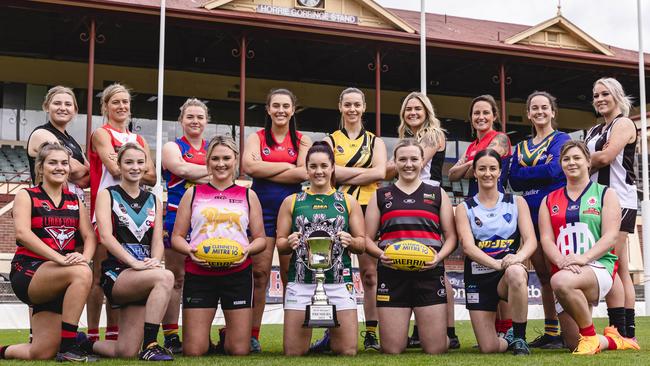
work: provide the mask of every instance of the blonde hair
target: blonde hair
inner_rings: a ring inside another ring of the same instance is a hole
[[[132,142],[127,142],[129,143],[126,143],[120,147],[117,153],[117,160],[118,166],[121,162],[122,158],[126,151],[132,150],[136,150],[142,152],[145,156],[145,160],[146,162],[146,157],[147,155],[145,151],[141,146],[136,143]]]
[[[52,100],[56,95],[61,94],[66,94],[72,97],[75,112],[78,112],[78,105],[75,94],[72,89],[64,86],[59,85],[53,87],[49,89],[45,96],[42,106],[43,111],[48,112],[49,105],[51,104]]]
[[[400,124],[398,128],[398,135],[400,139],[404,139],[406,136],[406,132],[409,127],[405,122],[404,115],[408,102],[413,99],[418,99],[425,109],[425,119],[422,125],[414,135],[414,137],[417,141],[419,143],[429,144],[433,146],[437,146],[438,142],[445,139],[445,130],[441,128],[440,121],[436,117],[434,108],[429,98],[425,94],[418,92],[411,92],[403,101],[400,111]]]
[[[402,138],[404,139],[400,139],[394,148],[393,153],[393,159],[396,160],[396,155],[398,150],[405,147],[414,146],[418,147],[419,150],[421,155],[421,158],[424,158],[424,150],[421,144],[416,139],[412,138]]]
[[[208,164],[209,158],[216,147],[221,145],[226,147],[230,149],[234,152],[236,158],[239,154],[239,151],[235,142],[230,136],[224,135],[217,135],[211,139],[209,143],[207,150],[207,154],[206,165]]]
[[[341,93],[339,97],[339,106],[341,106],[344,96],[348,94],[360,94],[364,105],[364,107],[366,103],[365,99],[365,95],[360,89],[352,87],[351,87],[344,89]],[[344,127],[344,119],[343,114],[341,114],[340,121],[340,128],[343,129]]]
[[[60,151],[64,152],[67,156],[69,161],[71,155],[70,150],[58,142],[44,142],[39,146],[35,160],[35,184],[40,184],[43,178],[42,171],[43,164],[49,155],[53,152]]]
[[[624,90],[620,82],[614,78],[608,77],[598,79],[593,85],[593,89],[598,84],[603,85],[611,94],[614,100],[624,116],[628,118],[632,104],[632,98],[626,95]],[[596,109],[595,101],[591,103]]]
[[[207,105],[203,102],[200,100],[196,98],[188,98],[180,108],[180,113],[178,119],[179,122],[181,122],[188,107],[198,107],[202,108],[205,113],[206,117],[206,121],[208,122],[210,121],[210,117]]]
[[[106,119],[108,116],[108,104],[111,98],[115,95],[122,92],[127,94],[131,101],[131,94],[129,89],[125,86],[119,83],[113,83],[105,88],[102,93],[101,100],[101,108],[102,114]]]

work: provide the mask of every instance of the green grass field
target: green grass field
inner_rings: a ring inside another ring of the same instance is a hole
[[[444,355],[431,356],[423,354],[417,350],[410,350],[399,356],[388,356],[373,352],[361,352],[355,357],[344,357],[328,355],[322,356],[308,356],[300,358],[287,358],[282,355],[282,325],[271,325],[262,327],[261,340],[263,351],[261,355],[241,357],[216,356],[197,358],[176,357],[175,363],[181,365],[314,365],[362,365],[366,366],[387,365],[499,365],[551,365],[555,366],[596,365],[635,365],[639,366],[650,365],[650,317],[638,317],[637,322],[637,337],[642,348],[641,351],[607,351],[595,356],[572,356],[568,350],[534,350],[530,357],[514,357],[510,353],[498,355],[482,355],[473,347],[475,340],[469,321],[460,321],[456,323],[456,329],[461,341],[461,349],[451,351]],[[27,339],[28,333],[24,331],[0,331],[0,345],[23,342]],[[534,320],[529,323],[527,336],[529,341],[537,336],[536,329],[543,329],[543,320]],[[142,362],[134,360],[101,360],[100,365],[119,365],[142,364]],[[16,364],[23,365],[45,365],[51,362],[31,362],[2,360],[0,365]],[[596,319],[596,330],[601,332],[606,323],[606,319]],[[322,330],[316,330],[314,334],[314,339],[322,334]],[[218,339],[216,326],[213,330],[213,339]]]

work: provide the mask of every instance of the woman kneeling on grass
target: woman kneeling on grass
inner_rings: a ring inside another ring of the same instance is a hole
[[[478,193],[456,208],[456,225],[465,255],[464,277],[466,296],[466,306],[469,311],[472,324],[481,353],[500,353],[512,349],[514,355],[528,355],[530,352],[525,339],[528,306],[527,269],[523,263],[532,255],[536,248],[536,240],[528,206],[522,197],[498,192],[497,183],[501,174],[501,157],[495,150],[487,149],[477,153],[473,161],[473,171],[478,184]],[[504,338],[498,337],[494,328],[497,306],[499,300],[506,301],[512,308],[513,328],[507,332]]]
[[[410,316],[414,313],[418,325],[419,339],[424,353],[435,354],[446,352],[449,347],[449,339],[447,335],[447,297],[445,289],[444,259],[456,248],[456,234],[451,203],[445,191],[421,180],[420,175],[424,160],[424,149],[415,139],[402,139],[394,149],[394,160],[398,178],[395,184],[379,189],[370,201],[366,213],[366,246],[369,254],[380,259],[378,270],[377,304],[379,312],[381,350],[385,353],[400,354],[406,349]],[[433,261],[426,263],[420,271],[403,271],[392,268],[393,261],[383,253],[388,246],[405,240],[416,241],[427,246],[436,253]],[[378,229],[381,239],[378,246],[374,241]]]
[[[634,340],[621,337],[616,328],[612,326],[606,327],[602,336],[596,334],[591,315],[593,306],[605,297],[611,289],[617,258],[612,252],[619,231],[621,219],[621,209],[616,192],[589,179],[590,155],[584,143],[575,141],[569,141],[563,145],[560,154],[560,162],[567,179],[567,186],[551,192],[542,202],[539,215],[539,222],[542,245],[546,256],[552,265],[551,285],[557,299],[556,308],[560,321],[565,344],[578,355],[594,354],[606,349],[640,349]]]
[[[306,164],[310,186],[308,190],[288,196],[280,207],[277,230],[277,247],[280,254],[292,254],[290,261],[288,283],[285,295],[284,310],[284,354],[293,356],[302,355],[308,353],[312,332],[310,328],[303,328],[307,305],[311,304],[311,300],[316,284],[313,273],[303,265],[308,259],[306,239],[310,237],[327,235],[334,240],[332,256],[334,266],[325,272],[325,289],[331,304],[336,305],[336,317],[340,324],[338,328],[330,328],[331,350],[335,353],[345,355],[355,355],[357,351],[357,312],[356,297],[352,281],[351,253],[359,254],[364,252],[364,223],[361,208],[356,200],[348,194],[335,190],[333,182],[335,165],[334,155],[329,145],[324,142],[317,142],[307,151]]]
[[[146,155],[142,147],[134,143],[126,143],[118,150],[117,161],[122,179],[118,185],[111,186],[98,193],[95,211],[101,243],[107,247],[108,258],[102,262],[102,272],[100,283],[105,295],[113,307],[120,309],[119,323],[120,333],[118,340],[97,341],[89,345],[95,353],[109,357],[134,357],[139,355],[139,359],[149,361],[169,361],[173,359],[172,354],[156,343],[161,321],[170,298],[174,279],[172,272],[163,268],[160,261],[164,251],[162,239],[162,205],[153,194],[140,189],[141,180],[145,173],[147,164]]]
[[[58,143],[46,142],[39,147],[35,166],[37,186],[22,190],[16,194],[13,211],[15,225],[17,249],[11,265],[10,281],[14,292],[19,299],[33,308],[31,321],[33,339],[31,343],[0,347],[0,359],[44,360],[56,357],[56,361],[96,361],[94,357],[78,347],[75,341],[79,319],[92,283],[92,273],[88,264],[94,254],[96,242],[85,207],[76,194],[69,191],[67,182],[70,172],[70,151]],[[84,246],[83,254],[73,251],[81,241]]]

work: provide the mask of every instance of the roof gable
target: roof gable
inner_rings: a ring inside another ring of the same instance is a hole
[[[576,50],[595,53],[600,53],[609,56],[614,56],[614,54],[608,47],[604,46],[565,18],[561,15],[557,16],[521,32],[505,40],[504,42],[511,45],[516,44],[542,46],[556,48]]]
[[[327,19],[342,18],[338,15],[344,16],[349,22],[361,26],[388,29],[395,29],[410,33],[415,33],[415,29],[402,19],[379,5],[374,0],[322,0],[324,5],[320,8],[312,9],[301,7],[296,0],[208,0],[201,6],[209,10],[216,9],[246,12],[262,12],[266,14],[304,17],[308,19],[329,21],[321,18],[310,18],[310,15],[325,13],[333,15]]]

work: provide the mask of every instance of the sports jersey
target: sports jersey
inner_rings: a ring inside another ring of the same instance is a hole
[[[281,204],[286,197],[301,190],[301,184],[297,183],[293,184],[278,183],[273,181],[261,178],[253,178],[252,188],[256,193],[260,201],[262,208],[265,227],[265,232],[268,237],[275,237],[276,233],[277,217]],[[257,135],[260,141],[260,156],[262,161],[271,162],[284,162],[296,165],[298,156],[298,147],[293,145],[289,134],[287,134],[281,143],[278,143],[271,131],[271,136],[274,142],[272,148],[266,138],[265,129],[257,130]],[[302,139],[302,134],[296,131],[297,143]]]
[[[81,240],[79,230],[79,201],[77,196],[64,187],[62,190],[61,202],[57,206],[43,189],[41,184],[37,186],[25,189],[29,195],[32,207],[31,212],[31,228],[33,233],[44,243],[52,249],[63,255],[74,251],[75,247]],[[18,241],[16,241],[17,248],[15,254],[27,256],[43,260],[47,259],[33,252]]]
[[[151,193],[140,189],[138,197],[134,198],[129,195],[119,184],[106,188],[110,195],[111,203],[111,217],[113,229],[113,235],[118,242],[122,245],[122,248],[134,258],[141,261],[151,257],[151,243],[153,235],[157,207],[156,206],[156,197]],[[114,255],[109,252],[107,262],[115,265],[122,264]]]
[[[621,208],[638,209],[638,200],[636,184],[636,176],[634,170],[636,142],[636,137],[633,142],[626,144],[624,148],[619,152],[611,163],[599,169],[591,176],[591,180],[611,188],[616,192],[620,200]],[[614,126],[623,115],[619,115],[608,126],[604,123],[591,128],[588,132],[585,139],[588,148],[591,153],[602,151],[610,138],[610,134]]]
[[[488,148],[493,139],[498,135],[502,134],[506,135],[502,132],[500,132],[493,130],[488,131],[482,139],[477,139],[468,146],[465,153],[465,157],[466,161],[473,161],[477,153]],[[507,167],[510,160],[511,153],[512,151],[509,138],[508,139],[508,153],[502,157],[502,170],[498,185],[499,192],[504,192],[504,188],[507,177]],[[472,177],[469,181],[468,197],[472,197],[478,193],[478,184],[476,179]]]
[[[72,136],[68,135],[67,131],[62,132],[55,127],[51,122],[47,122],[47,123],[37,127],[33,130],[28,139],[28,147],[29,145],[29,141],[34,132],[42,129],[52,133],[56,137],[60,144],[66,147],[69,151],[74,159],[82,163],[86,160],[81,147]],[[28,155],[28,160],[32,182],[35,183],[35,158]]]
[[[88,148],[88,152],[90,167],[90,180],[91,202],[91,217],[94,223],[95,219],[94,210],[97,193],[103,189],[113,185],[119,184],[121,179],[112,176],[105,166],[100,158],[99,153],[93,150],[92,145],[92,138]],[[106,124],[100,127],[109,133],[111,144],[116,154],[122,145],[131,142],[136,143],[142,147],[146,146],[142,137],[127,130],[123,132],[117,130],[108,124]]]
[[[183,178],[175,175],[170,170],[163,170],[163,177],[167,183],[167,208],[164,221],[165,228],[171,233],[175,221],[177,209],[181,199],[187,189],[196,184]],[[206,165],[207,143],[204,139],[201,144],[201,148],[197,150],[192,146],[185,136],[174,141],[179,148],[183,160],[188,163],[204,166]]]
[[[538,213],[541,202],[548,193],[566,185],[566,178],[560,164],[560,151],[565,142],[571,139],[568,134],[556,130],[537,144],[533,144],[533,138],[523,141],[516,145],[510,165],[509,174],[509,183],[514,191],[523,192],[523,196],[529,206],[534,226],[538,226]]]
[[[305,267],[302,262],[307,263],[308,257],[306,240],[313,232],[324,231],[334,240],[332,252],[333,267],[325,272],[325,283],[351,283],[351,258],[348,250],[343,247],[337,237],[337,232],[349,232],[349,206],[344,193],[332,189],[328,194],[316,194],[306,191],[294,194],[291,207],[292,219],[291,232],[301,232],[300,245],[292,254],[290,261],[288,278],[289,282],[293,282],[309,284],[315,283],[313,272]]]
[[[495,259],[501,259],[509,254],[515,254],[519,248],[520,242],[520,237],[518,227],[518,212],[515,197],[510,194],[499,193],[499,197],[496,204],[493,208],[488,208],[482,205],[476,195],[468,199],[463,203],[467,211],[467,215],[474,238],[476,246],[486,254]],[[465,257],[465,273],[469,275],[480,275],[495,272],[496,270],[487,267],[474,261],[470,257]]]
[[[570,199],[565,188],[558,189],[548,194],[546,203],[549,213],[557,247],[562,255],[575,254],[581,255],[588,251],[600,240],[601,234],[603,201],[607,187],[591,181],[583,192],[575,201]],[[610,250],[597,260],[588,264],[590,265],[606,269],[612,275],[614,271],[618,257]],[[555,265],[552,265],[553,274],[559,270]]]
[[[445,159],[446,154],[446,150],[445,150],[435,152],[435,153],[429,161],[427,161],[420,174],[420,179],[424,182],[435,186],[440,184],[442,181],[442,169]],[[415,137],[412,131],[408,127],[405,131],[405,137],[411,138]]]
[[[363,129],[354,141],[349,138],[346,130],[342,128],[336,131],[328,136],[333,147],[334,156],[336,165],[347,167],[370,168],[372,167],[373,152],[376,138],[374,134]],[[356,199],[360,205],[367,205],[372,195],[378,188],[378,182],[374,182],[363,186],[341,184],[337,187],[339,191],[349,194]]]
[[[441,189],[423,182],[412,194],[406,194],[394,184],[377,190],[377,204],[380,211],[380,238],[379,247],[383,249],[396,242],[408,239],[414,240],[430,247],[439,252],[442,246],[440,221]],[[442,261],[437,267],[443,267]]]
[[[212,238],[224,238],[236,241],[246,249],[250,246],[246,230],[249,224],[249,212],[248,189],[234,184],[224,190],[219,190],[211,184],[196,185],[191,205],[191,223],[190,246],[195,249],[202,241]],[[253,262],[249,256],[241,265],[234,268],[221,268],[207,269],[196,264],[187,256],[185,262],[185,271],[196,275],[215,276],[221,276],[244,270]]]

